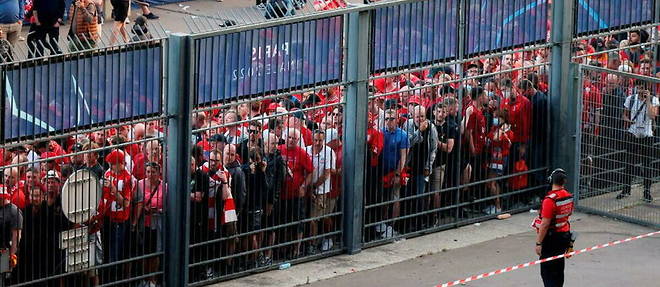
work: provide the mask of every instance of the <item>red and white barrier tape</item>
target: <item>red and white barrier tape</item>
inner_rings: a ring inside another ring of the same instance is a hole
[[[524,268],[565,257],[569,257],[583,253],[616,245],[660,234],[660,231],[653,232],[624,239],[611,242],[586,248],[568,253],[559,255],[530,262],[513,266],[482,274],[473,276],[467,278],[446,283],[440,285],[436,285],[436,287],[448,287],[466,283],[468,282],[477,280],[508,272]]]

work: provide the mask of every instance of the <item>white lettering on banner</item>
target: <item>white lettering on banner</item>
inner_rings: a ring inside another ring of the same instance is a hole
[[[256,47],[252,47],[252,61],[256,61],[264,59],[268,59],[274,57],[283,52],[285,54],[282,56],[289,56],[289,42],[285,42],[279,45],[268,45]]]
[[[277,68],[273,68],[274,64],[270,64],[262,65],[264,64],[254,63],[251,67],[236,69],[232,71],[232,80],[235,81],[242,80],[256,76],[259,77],[267,76],[273,74],[282,73],[292,71],[296,71],[302,67],[303,59],[292,59],[291,61],[283,62],[277,64]]]

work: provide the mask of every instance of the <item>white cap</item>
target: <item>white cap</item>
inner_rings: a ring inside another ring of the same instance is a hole
[[[54,170],[49,170],[46,175],[46,179],[50,179],[53,178],[58,180],[59,182],[60,178],[56,171]]]

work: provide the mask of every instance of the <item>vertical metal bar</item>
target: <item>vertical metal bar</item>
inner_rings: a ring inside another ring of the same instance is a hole
[[[573,181],[569,181],[570,190],[574,195],[574,200],[576,207],[579,203],[580,195],[581,168],[582,136],[582,116],[576,116],[575,120],[576,138],[574,152],[574,168],[576,175]],[[581,65],[572,63],[569,70],[572,77],[572,88],[576,91],[575,97],[577,101],[576,106],[576,111],[582,111],[583,109],[584,90],[582,84],[583,73]]]
[[[345,19],[347,34],[346,44],[347,46],[346,79],[349,83],[346,96],[346,109],[344,113],[344,132],[345,142],[343,148],[343,154],[344,162],[351,163],[344,166],[344,173],[343,177],[345,190],[344,197],[344,230],[343,235],[346,249],[349,254],[358,253],[361,249],[363,216],[362,212],[365,174],[364,173],[366,148],[366,123],[367,119],[368,95],[367,87],[370,68],[369,54],[371,46],[370,38],[371,11],[363,11],[358,13],[351,13]]]
[[[466,55],[467,27],[466,23],[467,19],[467,15],[466,12],[469,7],[468,1],[460,1],[458,5],[458,48],[457,55],[459,60],[465,59]],[[450,176],[454,176],[454,204],[460,203],[462,169],[459,161],[456,170],[451,170],[455,173]],[[459,106],[456,118],[456,124],[461,125],[462,118],[462,114],[461,114],[465,89],[459,88],[457,92],[458,106]],[[460,143],[454,148],[457,148],[457,158],[461,159],[463,141],[459,141]],[[459,221],[461,208],[456,208],[455,213],[455,221]],[[462,65],[457,65],[455,71],[455,72],[462,76]],[[459,137],[463,136],[459,132]],[[458,83],[462,85],[463,81]]]
[[[168,41],[167,72],[167,112],[170,117],[168,121],[168,130],[166,142],[168,147],[166,157],[168,169],[167,174],[168,190],[167,197],[168,211],[165,216],[166,222],[165,226],[164,255],[164,283],[169,286],[186,286],[188,279],[188,244],[189,240],[188,223],[189,215],[188,202],[189,198],[187,190],[190,179],[189,167],[190,161],[190,140],[192,100],[189,94],[190,85],[189,72],[191,63],[189,37],[184,34],[176,33],[171,35]]]
[[[562,165],[568,174],[568,182],[576,183],[576,171],[573,163],[576,159],[573,154],[575,142],[575,123],[577,115],[577,100],[571,87],[572,80],[570,72],[571,48],[575,15],[574,10],[575,1],[553,1],[552,25],[552,39],[553,45],[552,50],[550,88],[551,93],[550,104],[551,122],[555,124],[551,127],[552,139],[558,139],[552,147],[551,159],[550,164],[552,168]]]

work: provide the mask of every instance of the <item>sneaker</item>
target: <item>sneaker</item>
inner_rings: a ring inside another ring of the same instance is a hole
[[[211,279],[215,277],[215,273],[213,269],[210,267],[208,267],[206,271],[206,277],[207,279]]]
[[[334,244],[332,239],[327,238],[325,239],[324,239],[321,245],[321,250],[324,252],[332,249]]]
[[[489,206],[483,210],[483,212],[489,215],[493,215],[497,214],[497,209],[494,205],[490,205],[492,206]]]
[[[630,192],[624,192],[626,191],[622,192],[616,196],[616,199],[622,199],[630,196]]]
[[[381,239],[390,239],[398,236],[399,235],[392,227],[388,225],[386,228],[386,229],[381,235]]]
[[[382,224],[376,226],[375,229],[377,233],[382,233],[386,231],[387,227],[388,226],[384,223],[380,223]]]
[[[647,203],[651,203],[655,200],[654,199],[650,193],[651,192],[645,192],[642,200]]]
[[[311,245],[307,247],[306,251],[306,255],[316,255],[318,250],[317,249],[315,246]]]
[[[155,15],[152,11],[151,13],[144,15],[143,16],[148,19],[150,20],[154,20],[159,19],[159,16]]]
[[[262,267],[271,265],[272,263],[272,258],[268,257],[269,256],[260,255],[258,259],[258,267]]]

